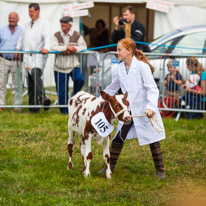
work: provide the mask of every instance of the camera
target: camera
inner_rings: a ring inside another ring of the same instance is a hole
[[[127,20],[125,19],[120,19],[118,23],[120,26],[123,25],[125,24],[123,23],[127,23]]]

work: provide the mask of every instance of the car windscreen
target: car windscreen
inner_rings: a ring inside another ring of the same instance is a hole
[[[187,55],[188,54],[192,54],[199,55],[205,53],[203,49],[205,48],[206,40],[206,31],[202,32],[198,32],[185,35],[181,40],[177,42],[176,47],[175,49],[178,50],[178,53]]]

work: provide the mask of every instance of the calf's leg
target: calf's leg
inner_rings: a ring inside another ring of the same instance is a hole
[[[68,146],[69,160],[67,167],[68,171],[69,170],[73,168],[72,160],[72,156],[74,143],[74,131],[71,129],[69,129],[69,135],[68,142]]]
[[[85,171],[86,167],[84,159],[85,159],[85,142],[82,138],[82,141],[80,145],[82,158],[83,162],[83,173]]]
[[[106,174],[107,179],[111,179],[112,173],[110,167],[110,158],[109,143],[109,137],[106,137],[103,142],[103,158],[105,162]]]
[[[84,162],[85,168],[83,172],[85,177],[88,177],[90,175],[90,171],[89,169],[91,160],[92,160],[93,155],[91,151],[91,144],[92,136],[90,133],[88,136],[88,139],[85,139],[85,151]]]

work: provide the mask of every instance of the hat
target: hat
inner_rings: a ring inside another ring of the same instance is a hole
[[[65,16],[61,18],[60,21],[62,23],[68,23],[72,24],[73,22],[73,18],[69,16]]]
[[[198,84],[200,80],[200,76],[197,74],[191,74],[189,78],[190,79],[186,81],[186,85],[190,88],[192,88],[197,85],[198,85]]]

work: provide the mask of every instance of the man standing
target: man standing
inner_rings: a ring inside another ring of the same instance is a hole
[[[35,3],[31,3],[29,6],[29,15],[31,19],[30,21],[26,23],[23,29],[23,32],[18,42],[17,46],[17,50],[22,49],[26,51],[41,51],[41,54],[34,54],[32,53],[28,54],[24,54],[24,67],[28,70],[27,75],[28,73],[28,87],[29,105],[37,105],[42,104],[45,106],[49,106],[51,103],[50,98],[46,97],[42,79],[41,80],[41,76],[45,67],[48,55],[47,55],[50,48],[50,26],[48,22],[40,17],[40,9],[39,4]],[[30,112],[34,112],[35,113],[39,111],[39,108],[29,108]],[[44,107],[45,110],[49,109],[48,107]]]
[[[68,89],[69,77],[71,77],[74,83],[73,90],[73,95],[80,91],[84,83],[80,68],[80,64],[78,59],[78,55],[74,53],[76,53],[87,48],[86,43],[80,33],[71,29],[73,22],[72,17],[65,16],[60,19],[61,31],[55,33],[52,39],[52,50],[64,52],[61,54],[56,54],[55,58],[54,69],[55,80],[56,84],[56,88],[58,96],[59,105],[68,105],[68,94],[69,90]],[[63,114],[68,114],[68,107],[64,108],[60,108],[60,112]]]
[[[14,105],[20,105],[22,101],[22,72],[19,67],[18,69],[17,66],[17,62],[14,58],[14,54],[10,54],[0,53],[0,105],[5,105],[6,103],[6,87],[8,80],[9,73],[13,74],[12,75],[12,80],[14,88]],[[15,12],[11,12],[8,17],[9,25],[4,26],[0,28],[0,50],[15,50],[16,48],[17,42],[21,34],[22,30],[22,28],[17,25],[17,24],[19,20],[18,14]],[[18,112],[20,110],[17,108],[14,109]],[[4,110],[3,108],[0,108],[0,112]]]
[[[124,27],[126,23],[131,24],[131,37],[129,37],[135,41],[138,41],[143,42],[145,37],[146,33],[145,27],[135,18],[135,10],[132,6],[128,6],[124,8],[123,8],[122,12],[123,16],[123,18],[120,18],[117,16],[113,18],[113,23],[115,24],[115,28],[113,32],[112,33],[111,38],[114,43],[116,43],[120,40],[126,37],[125,34]],[[141,50],[145,50],[145,45],[136,43],[137,49]],[[119,21],[120,19],[120,23]]]

